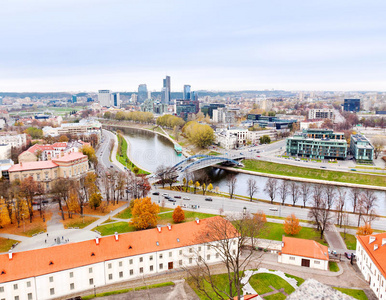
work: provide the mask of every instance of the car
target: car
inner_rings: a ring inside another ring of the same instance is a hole
[[[47,200],[42,200],[43,205],[44,204],[48,204],[50,202]]]
[[[112,164],[111,166],[110,164],[110,168],[113,168]]]
[[[212,201],[214,200],[210,197],[206,197],[205,200],[206,201]]]
[[[175,195],[174,198],[179,199],[181,199],[181,196],[177,195]]]
[[[159,195],[159,192],[153,192],[152,195]]]
[[[358,171],[355,169],[351,169],[351,171]]]
[[[347,258],[347,259],[351,259],[351,253],[347,252],[344,253]]]
[[[278,211],[278,208],[274,207],[275,208],[269,208],[270,211]]]
[[[164,196],[164,198],[170,200],[168,199],[172,199],[172,197],[168,196]]]
[[[257,155],[257,157],[260,157],[260,155]]]
[[[166,193],[163,193],[162,196],[167,197],[165,196],[170,196]]]
[[[183,197],[183,200],[190,200],[190,198],[188,197]]]
[[[327,168],[324,166],[320,166],[320,168],[325,169]]]
[[[172,198],[168,198],[168,201],[172,202],[176,202],[176,200]]]

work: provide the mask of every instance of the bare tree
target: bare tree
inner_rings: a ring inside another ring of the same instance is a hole
[[[66,203],[69,196],[69,194],[72,184],[71,180],[68,178],[57,178],[53,183],[51,191],[54,200],[58,202],[60,211],[61,211],[62,218],[64,221],[64,214],[62,200]]]
[[[324,185],[324,192],[327,208],[330,210],[333,206],[335,200],[336,192],[336,188],[334,185],[326,184],[328,185]]]
[[[165,178],[166,182],[170,185],[169,186],[171,190],[173,184],[178,176],[177,171],[172,167],[167,167],[165,170]]]
[[[318,231],[320,230],[320,223],[321,223],[319,210],[321,209],[322,205],[322,186],[317,184],[313,186],[313,199],[312,206],[309,212],[309,217],[312,218]]]
[[[250,199],[250,201],[252,201],[253,195],[258,192],[258,188],[256,180],[251,177],[250,177],[247,182],[247,188]]]
[[[232,173],[227,176],[227,184],[230,197],[232,199],[235,189],[237,180],[236,175],[233,173]]]
[[[360,206],[361,216],[364,222],[367,223],[371,224],[371,223],[376,217],[375,207],[378,205],[376,203],[378,199],[375,194],[372,190],[367,189],[361,193],[360,200]]]
[[[164,189],[166,182],[167,184],[167,177],[166,172],[167,174],[167,168],[163,165],[161,165],[157,167],[156,172],[157,178],[159,183],[163,185],[162,186]]]
[[[289,186],[289,192],[292,198],[293,207],[294,206],[295,206],[298,199],[299,193],[299,188],[298,184],[294,181],[290,181]]]
[[[361,190],[359,188],[355,187],[350,189],[350,197],[352,202],[353,208],[353,210],[354,214],[356,211],[357,206],[358,202],[361,192]]]
[[[273,178],[269,178],[266,183],[264,190],[269,196],[271,200],[271,204],[272,204],[276,196],[277,189],[278,189],[277,185],[277,180]]]
[[[374,153],[375,159],[378,159],[379,154],[381,153],[386,144],[386,142],[384,138],[380,137],[375,137],[372,141],[372,143],[374,147]]]
[[[278,189],[278,191],[280,198],[282,202],[282,204],[284,204],[289,191],[288,181],[283,179]]]
[[[222,263],[226,269],[227,279],[228,283],[226,289],[216,283],[213,271],[210,264],[211,262],[210,258],[203,256],[201,251],[197,251],[195,257],[195,268],[185,268],[188,274],[188,279],[196,288],[210,299],[209,293],[214,292],[216,295],[216,299],[242,299],[243,294],[242,289],[243,284],[241,282],[243,272],[248,268],[251,268],[251,260],[253,256],[256,240],[252,237],[257,237],[264,224],[262,220],[254,217],[249,213],[231,217],[210,219],[205,228],[195,239],[198,244],[204,244],[215,252],[221,259]]]
[[[303,205],[304,209],[306,205],[308,198],[311,192],[311,187],[313,186],[307,182],[302,182],[300,186],[300,190],[302,195]]]
[[[337,201],[338,201],[336,206],[337,214],[337,224],[342,228],[344,213],[343,211],[344,209],[346,195],[346,191],[344,189],[340,188],[338,188],[338,193],[337,191],[338,196],[337,197]]]

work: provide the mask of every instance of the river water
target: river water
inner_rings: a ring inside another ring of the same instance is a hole
[[[185,158],[181,155],[177,155],[174,149],[173,143],[163,136],[150,132],[138,129],[119,129],[124,132],[125,137],[130,143],[130,154],[134,162],[146,169],[155,172],[158,166],[162,165],[167,166],[172,166]],[[237,180],[234,194],[247,196],[247,182],[250,177],[256,180],[259,190],[253,197],[257,198],[269,200],[269,196],[264,192],[264,187],[268,179],[267,177],[257,176],[239,173],[235,173]],[[228,192],[227,182],[226,178],[229,172],[218,168],[207,168],[205,171],[208,175],[214,188],[218,186],[220,191]],[[376,210],[378,214],[386,215],[386,192],[375,191],[378,201]],[[352,202],[347,198],[345,209],[352,210]],[[289,194],[285,203],[292,203]],[[277,195],[275,201],[280,201]],[[296,203],[300,205],[301,199]],[[346,189],[348,196],[349,189]]]

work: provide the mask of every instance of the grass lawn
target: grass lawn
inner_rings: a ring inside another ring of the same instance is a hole
[[[304,284],[305,279],[292,275],[285,273],[286,276],[290,278],[293,278],[297,280],[297,286],[300,286],[303,282]]]
[[[324,180],[368,185],[381,186],[383,187],[386,186],[386,176],[379,176],[360,174],[345,172],[331,171],[322,169],[304,168],[291,165],[281,164],[269,162],[258,160],[244,160],[243,163],[245,167],[243,169],[257,172],[281,175],[285,176],[300,177],[304,178]]]
[[[332,272],[337,272],[339,271],[339,267],[337,263],[335,262],[329,261],[329,270]]]
[[[334,287],[334,289],[338,290],[345,294],[349,295],[356,299],[363,300],[368,300],[368,298],[364,292],[363,290],[351,289],[346,288],[342,288]]]
[[[173,211],[173,209],[162,207],[160,207],[160,213],[164,212]]]
[[[300,231],[297,235],[292,236],[285,233],[283,224],[267,222],[258,237],[259,238],[273,240],[277,240],[281,241],[282,239],[282,235],[298,238],[315,240],[316,241],[324,245],[328,245],[324,239],[320,239],[320,233],[315,230],[315,229],[307,227],[302,227]]]
[[[130,219],[132,216],[130,207],[127,208],[114,216],[115,218],[126,219]]]
[[[204,293],[200,292],[190,278],[189,279],[188,277],[187,282],[201,300],[206,299],[218,299],[218,297],[216,294],[211,288],[209,284],[205,282],[204,285],[205,289],[208,293],[210,298],[207,297]],[[229,292],[229,284],[227,274],[219,274],[217,275],[213,275],[212,278],[213,281],[215,286],[222,290],[227,290],[225,291]],[[223,294],[223,297],[226,298],[226,294]]]
[[[253,275],[250,279],[249,282],[251,285],[259,295],[261,295],[272,291],[272,289],[268,286],[271,286],[278,290],[281,288],[284,288],[284,291],[288,294],[290,294],[296,290],[290,285],[290,284],[280,277],[276,275],[267,273],[261,273]],[[272,298],[270,299],[285,299],[285,296],[284,298],[280,298],[280,295],[278,295],[279,298]]]
[[[213,156],[217,156],[221,154],[222,153],[220,153],[216,151],[211,151],[207,154]]]
[[[102,224],[106,224],[114,222],[118,222],[117,221],[110,218],[109,217],[106,221],[102,222]]]
[[[354,235],[346,233],[346,238],[344,238],[344,233],[342,232],[340,232],[340,234],[342,237],[347,247],[347,249],[352,250],[356,250],[356,239]]]
[[[72,219],[66,219],[63,221],[61,221],[66,229],[70,227],[77,227],[81,229],[98,220],[98,218],[89,216],[86,216],[82,218],[80,215],[74,215]]]
[[[128,147],[126,139],[121,135],[119,134],[117,135],[118,141],[118,146],[116,158],[121,164],[125,166],[133,172],[134,172],[134,168],[136,168],[135,164],[132,163],[127,156],[127,147]],[[139,168],[138,167],[139,171],[138,174],[144,174],[148,175],[149,173]]]
[[[0,253],[3,252],[7,252],[11,249],[12,245],[20,241],[0,237]]]
[[[119,233],[123,233],[135,231],[135,228],[132,226],[127,222],[118,222],[114,223],[110,223],[105,225],[98,226],[92,229],[95,230],[96,230],[100,232],[102,236],[105,236],[114,234],[115,232]]]
[[[184,211],[185,215],[185,222],[193,221],[197,216],[199,219],[203,219],[215,216],[217,216],[213,214],[209,214],[191,211]],[[171,212],[166,213],[162,214],[159,215],[160,219],[159,218],[158,224],[162,224],[161,225],[169,223],[174,224],[172,216],[173,214],[172,210]]]
[[[268,296],[264,297],[265,300],[282,300],[286,299],[286,296],[284,294],[280,293],[278,293]]]

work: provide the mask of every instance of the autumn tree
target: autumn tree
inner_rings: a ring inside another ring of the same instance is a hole
[[[184,212],[181,208],[180,206],[177,206],[174,210],[172,215],[174,223],[180,223],[184,221],[185,220],[185,216]]]
[[[60,211],[61,211],[62,219],[64,220],[63,202],[66,203],[67,201],[72,184],[71,180],[67,178],[59,178],[54,181],[51,189],[51,193],[53,196],[54,201],[58,202]]]
[[[134,202],[132,212],[131,224],[138,230],[154,227],[157,225],[158,218],[158,214],[160,210],[159,206],[155,203],[152,204],[150,196],[145,198],[135,199]]]
[[[87,155],[90,165],[91,164],[96,168],[98,161],[97,157],[95,153],[95,149],[90,145],[84,145],[80,148],[80,152],[81,152],[85,155]]]
[[[276,196],[277,188],[278,190],[277,184],[277,180],[273,178],[269,178],[266,183],[264,190],[269,196],[271,200],[271,204],[273,204],[273,202]]]
[[[80,205],[79,207],[78,193],[73,189],[72,188],[67,199],[66,200],[66,204],[69,218],[72,218],[73,214],[79,211]]]
[[[58,140],[58,142],[68,142],[69,140],[69,138],[65,135],[61,135]]]
[[[194,194],[196,194],[196,190],[200,187],[200,185],[199,181],[196,181],[194,185]]]
[[[89,203],[90,207],[94,209],[95,210],[101,205],[102,201],[102,195],[99,193],[95,192],[93,193],[92,193],[89,199]]]
[[[370,223],[366,222],[364,226],[359,227],[357,231],[357,235],[371,235],[373,233],[373,229],[371,227]]]
[[[34,180],[32,176],[31,176],[24,178],[20,183],[20,196],[24,197],[26,201],[29,212],[30,223],[31,222],[32,224],[33,212],[33,200],[35,196],[43,194],[43,190],[40,184]]]
[[[5,198],[0,198],[0,228],[2,228],[7,225],[11,223],[11,219],[10,219],[6,205]]]
[[[292,214],[286,218],[284,222],[284,230],[286,234],[291,235],[296,235],[300,232],[301,228],[301,227],[299,224],[299,220],[300,219],[296,218],[295,214]]]
[[[267,221],[265,213],[263,211],[259,210],[256,214],[255,213],[253,217],[255,220],[256,224],[264,225]]]
[[[247,191],[250,198],[250,201],[252,201],[253,197],[254,194],[258,192],[258,188],[256,180],[251,177],[247,180]]]
[[[182,129],[182,131],[189,140],[190,141],[197,146],[203,148],[205,148],[212,144],[215,138],[213,129],[208,125],[201,124],[195,121],[191,121],[187,123],[186,123]]]

